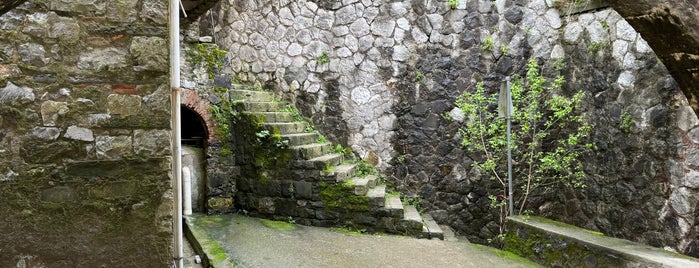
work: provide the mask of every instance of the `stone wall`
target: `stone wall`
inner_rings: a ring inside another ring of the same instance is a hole
[[[0,237],[0,267],[166,267],[172,263],[172,198],[170,173],[170,124],[168,75],[167,22],[167,2],[162,0],[88,1],[44,1],[38,0],[25,3],[0,17],[0,213],[3,217],[0,226],[3,233]]]
[[[567,14],[554,7],[552,1],[534,0],[459,1],[453,8],[441,1],[248,1],[225,1],[200,23],[202,32],[213,34],[217,43],[230,51],[226,73],[232,74],[240,81],[272,86],[279,96],[294,103],[305,115],[311,117],[330,140],[348,145],[357,153],[387,172],[391,182],[409,194],[417,194],[437,221],[449,225],[475,242],[484,243],[497,233],[496,214],[489,208],[487,194],[492,183],[470,168],[474,155],[465,154],[457,134],[459,111],[454,109],[455,98],[464,90],[473,90],[477,82],[483,81],[486,88],[496,90],[506,75],[523,74],[525,63],[532,58],[549,67],[543,72],[551,77],[559,73],[550,67],[557,63],[566,65],[562,72],[568,82],[562,92],[586,91],[583,114],[594,127],[591,138],[597,148],[584,158],[587,188],[578,191],[566,189],[532,199],[531,208],[540,214],[616,236],[628,238],[657,246],[667,246],[696,255],[697,215],[697,198],[694,156],[697,119],[675,82],[647,44],[620,15],[610,9],[593,10],[582,14]],[[621,129],[621,120],[626,114],[636,125],[627,132]],[[493,39],[493,52],[483,49],[485,39]]]

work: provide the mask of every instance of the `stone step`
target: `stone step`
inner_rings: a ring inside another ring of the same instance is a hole
[[[424,214],[423,216],[422,214],[423,224],[423,229],[420,238],[425,238],[430,239],[437,238],[435,239],[445,240],[445,235],[443,230],[429,214]]]
[[[283,134],[282,137],[283,140],[288,140],[290,146],[295,146],[307,144],[317,143],[319,138],[319,137],[318,133],[312,132],[305,133],[307,132],[305,132],[303,133]]]
[[[327,174],[327,176],[331,177],[337,182],[343,182],[353,177],[354,175],[356,164],[352,163],[345,163],[347,164],[342,164],[337,166],[333,171]]]
[[[231,100],[244,100],[247,102],[274,102],[274,97],[270,92],[262,91],[257,91],[242,89],[234,89],[227,91],[229,92],[229,96]]]
[[[280,102],[251,102],[245,101],[247,102],[243,102],[243,106],[246,111],[251,112],[279,112],[284,111],[285,106],[284,103]]]
[[[294,157],[302,159],[306,159],[306,160],[318,157],[326,154],[330,151],[332,147],[332,143],[312,143],[314,144],[309,144],[290,147],[290,151],[291,150]]]
[[[396,195],[388,195],[388,196],[385,202],[385,209],[390,216],[390,217],[395,218],[404,218],[404,207],[400,198],[400,196]]]
[[[369,188],[373,188],[377,185],[378,177],[374,175],[368,175],[364,178],[368,180],[368,186]]]
[[[257,118],[263,119],[264,122],[271,123],[275,123],[294,122],[294,119],[292,114],[287,112],[244,112],[244,114],[248,114],[256,117]]]
[[[339,154],[327,154],[318,157],[306,160],[297,160],[292,162],[291,167],[293,168],[306,169],[325,170],[329,166],[336,166],[340,164],[343,160],[343,155]]]
[[[354,190],[354,194],[359,196],[364,195],[366,195],[370,187],[368,186],[369,180],[365,178],[354,177],[349,180],[349,181],[352,186],[353,186]]]
[[[385,206],[386,190],[386,186],[384,185],[377,185],[377,186],[368,190],[367,195],[369,203],[369,207],[375,209],[383,208]]]
[[[305,133],[305,131],[307,124],[306,122],[294,122],[290,123],[263,123],[262,126],[264,128],[271,131],[273,133],[279,133],[283,135],[288,134],[301,133]]]
[[[402,230],[404,232],[409,235],[417,235],[421,233],[423,226],[423,222],[422,218],[417,210],[414,206],[410,205],[405,205],[403,210],[404,218],[398,222],[397,227],[398,225],[398,230]]]

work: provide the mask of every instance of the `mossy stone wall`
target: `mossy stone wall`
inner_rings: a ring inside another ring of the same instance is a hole
[[[51,1],[37,0],[27,2],[0,16],[0,142],[0,230],[0,267],[168,267],[172,262],[172,197],[170,171],[170,124],[168,76],[167,21],[167,0],[75,1],[63,0]]]

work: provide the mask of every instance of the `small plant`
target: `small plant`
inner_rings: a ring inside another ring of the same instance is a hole
[[[270,132],[267,130],[262,130],[256,133],[255,132],[257,142],[260,143],[262,143],[263,139],[264,139],[270,136]]]
[[[402,203],[413,206],[414,207],[420,212],[424,211],[422,205],[423,201],[421,196],[417,195],[408,196],[402,193],[400,194]]]
[[[326,143],[327,142],[327,138],[323,135],[322,134],[318,134],[318,138],[317,142],[320,144]]]
[[[490,52],[492,52],[494,47],[494,41],[492,37],[491,36],[487,36],[483,41],[481,47],[484,50]]]
[[[565,59],[562,58],[557,60],[553,63],[553,68],[558,71],[562,71],[566,66],[566,62]]]
[[[530,27],[526,27],[524,32],[525,36],[529,36],[531,33],[531,29]]]
[[[447,3],[450,9],[455,9],[459,6],[460,2],[460,0],[448,0]]]
[[[588,51],[593,52],[591,53],[596,53],[605,47],[606,47],[606,43],[602,42],[592,42],[588,47]]]
[[[403,155],[401,155],[396,158],[396,163],[400,164],[404,163],[405,159],[405,156]]]
[[[307,133],[311,133],[315,132],[315,130],[313,126],[309,124],[308,123],[305,127],[304,131]]]
[[[415,75],[415,82],[419,82],[425,78],[425,77],[424,73],[420,70],[416,70]]]
[[[358,177],[363,178],[369,175],[377,175],[378,173],[374,167],[374,166],[367,162],[363,160],[362,160],[357,163],[357,164],[355,168],[355,175]]]
[[[502,54],[503,55],[507,55],[508,53],[508,47],[504,45],[500,47],[500,51]]]
[[[333,151],[338,154],[344,155],[348,155],[351,153],[351,149],[349,148],[343,147],[342,145],[338,144],[333,147]]]
[[[316,60],[319,64],[324,64],[329,62],[330,60],[329,56],[327,51],[323,51],[320,56],[317,57]]]
[[[610,31],[610,26],[609,26],[607,21],[605,20],[601,20],[600,22],[603,28],[608,32]]]
[[[620,128],[624,133],[630,133],[633,127],[635,127],[635,122],[632,117],[628,112],[624,112],[621,117]]]
[[[329,164],[330,163],[326,163],[325,167],[323,171],[323,172],[328,173],[330,173],[336,170],[337,168],[337,166]]]
[[[304,121],[304,119],[297,109],[290,105],[286,105],[285,108],[285,112],[287,112],[291,114],[294,120],[295,121],[299,122]]]
[[[219,49],[218,45],[209,43],[201,43],[194,46],[192,50],[189,51],[188,55],[194,65],[198,65],[202,64],[205,68],[210,79],[216,75],[216,72],[221,70],[223,66],[224,62],[224,57],[228,52],[225,50]]]

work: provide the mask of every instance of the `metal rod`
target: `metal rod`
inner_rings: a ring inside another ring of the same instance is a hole
[[[171,96],[171,125],[173,133],[171,142],[172,148],[172,168],[171,173],[174,180],[173,192],[175,196],[175,211],[174,219],[175,223],[174,230],[174,260],[177,268],[184,268],[183,255],[183,229],[182,200],[181,145],[180,92],[180,51],[179,47],[180,43],[179,29],[179,0],[170,0],[169,5],[169,26],[170,74]]]
[[[509,215],[514,215],[513,194],[512,168],[512,163],[511,140],[511,128],[512,106],[512,100],[511,91],[510,78],[508,75],[506,78],[506,92],[507,106],[506,111],[507,133],[507,140],[508,162],[508,201]]]

